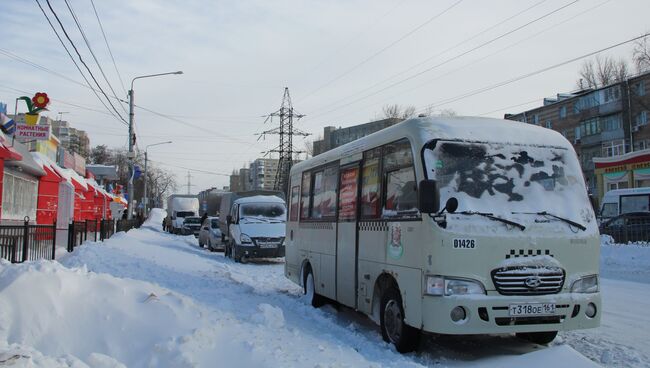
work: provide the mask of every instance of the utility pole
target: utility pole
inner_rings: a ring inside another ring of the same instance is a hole
[[[304,152],[295,150],[293,146],[293,136],[308,136],[309,134],[293,128],[293,118],[299,119],[305,116],[294,112],[288,87],[285,87],[282,103],[280,109],[268,115],[264,123],[271,121],[273,117],[279,117],[280,121],[279,127],[265,131],[260,133],[260,137],[270,134],[275,134],[279,135],[279,146],[274,149],[267,152],[267,154],[277,152],[279,155],[278,165],[274,185],[274,190],[279,190],[284,193],[288,193],[289,178],[290,170],[293,164],[293,154]]]
[[[132,219],[133,215],[133,200],[134,192],[133,188],[134,172],[134,160],[135,156],[134,149],[134,133],[133,135],[134,127],[134,92],[132,87],[128,92],[129,102],[129,122],[128,145],[128,151],[127,156],[130,175],[127,188],[128,194],[127,219]],[[133,86],[133,80],[131,84]]]

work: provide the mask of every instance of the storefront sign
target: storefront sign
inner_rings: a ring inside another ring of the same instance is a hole
[[[63,166],[64,168],[73,169],[75,168],[75,160],[73,155],[67,151],[64,150],[63,153]]]
[[[627,169],[625,165],[620,165],[622,166],[618,166],[605,168],[604,173],[612,173],[622,171],[626,171],[626,169]]]
[[[16,138],[27,140],[50,140],[50,125],[30,125],[22,123],[18,123],[16,126]]]
[[[76,153],[73,153],[74,157],[74,171],[78,173],[80,175],[85,177],[86,166],[86,162],[85,158],[80,155]]]

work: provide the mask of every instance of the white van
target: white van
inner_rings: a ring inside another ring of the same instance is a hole
[[[485,334],[514,333],[525,339],[544,344],[553,340],[558,331],[599,327],[601,307],[598,276],[600,241],[596,218],[588,198],[580,165],[572,145],[560,133],[529,124],[499,119],[460,117],[411,119],[296,164],[291,168],[285,266],[285,276],[300,285],[314,307],[330,299],[369,315],[380,327],[384,339],[394,344],[401,353],[416,348],[421,331],[442,334]]]
[[[599,214],[601,220],[611,218],[625,213],[638,212],[646,212],[650,211],[650,187],[640,187],[642,188],[620,189],[607,191],[603,198]]]
[[[239,198],[233,202],[230,213],[227,217],[227,221],[230,235],[225,248],[225,255],[239,262],[245,263],[249,258],[262,258],[283,257],[285,250],[284,246],[286,219],[286,205],[284,200],[276,196],[257,195],[249,197]]]

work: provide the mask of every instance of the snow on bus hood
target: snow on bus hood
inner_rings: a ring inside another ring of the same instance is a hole
[[[587,227],[587,231],[576,235],[593,234],[597,229],[594,213],[588,198],[581,169],[576,156],[572,148],[564,146],[562,140],[551,146],[547,145],[486,142],[447,141],[441,140],[431,149],[426,149],[424,153],[425,162],[430,178],[437,180],[442,207],[450,197],[458,198],[459,206],[457,212],[472,211],[491,213],[497,216],[517,222],[527,227],[564,232],[578,230],[552,217],[530,214],[544,211],[579,223]],[[450,221],[451,229],[460,224],[474,226],[478,223],[490,223],[488,219],[458,214],[448,216],[459,221]],[[484,231],[484,226],[479,226],[476,231]],[[489,227],[496,228],[498,223],[494,222]]]
[[[285,237],[285,231],[286,223],[282,222],[272,223],[248,223],[240,222],[239,226],[242,234],[245,234],[252,238],[259,237]]]

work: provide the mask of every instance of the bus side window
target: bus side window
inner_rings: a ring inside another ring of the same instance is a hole
[[[407,139],[403,139],[384,146],[383,164],[383,168],[385,188],[383,192],[384,204],[382,211],[382,218],[388,219],[410,217],[419,217],[419,213],[417,207],[417,189],[413,164],[413,158],[409,141]]]
[[[301,220],[309,218],[310,213],[309,209],[310,205],[311,179],[310,172],[304,172],[302,176],[302,182],[300,206],[300,218]]]
[[[294,186],[291,191],[290,206],[290,222],[294,222],[298,220],[299,205],[299,193],[300,187],[298,186]]]
[[[364,152],[364,158],[362,170],[361,210],[361,217],[367,219],[379,218],[380,212],[380,204],[381,200],[380,191],[380,161],[381,147]]]

